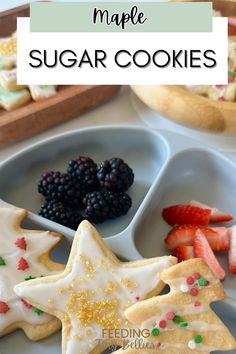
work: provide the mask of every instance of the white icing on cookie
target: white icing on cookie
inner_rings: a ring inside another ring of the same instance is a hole
[[[0,71],[0,79],[1,79],[7,83],[16,83],[17,79],[17,69],[15,68],[11,70],[6,70]]]
[[[26,283],[18,285],[15,289],[18,295],[43,306],[52,314],[55,310],[60,314],[60,318],[63,323],[63,333],[64,351],[66,354],[83,353],[89,353],[97,344],[96,338],[102,339],[102,329],[131,328],[124,316],[124,309],[146,297],[148,293],[157,287],[160,283],[160,272],[169,267],[173,264],[173,258],[169,257],[164,257],[148,262],[140,260],[137,264],[129,263],[118,264],[105,254],[103,249],[93,234],[93,230],[88,222],[85,221],[81,223],[76,235],[72,249],[72,267],[68,269],[66,273],[57,280],[49,277],[44,279],[39,283],[34,284]],[[53,299],[53,304],[48,303],[48,299]],[[87,328],[92,329],[88,333]]]
[[[38,324],[47,323],[52,317],[49,315],[42,313],[37,314],[34,310],[34,308],[27,308],[21,300],[15,293],[13,289],[15,285],[23,281],[30,276],[38,277],[42,275],[55,274],[55,272],[49,271],[43,264],[39,262],[39,257],[53,247],[59,241],[59,237],[52,237],[49,232],[38,231],[38,232],[20,229],[18,225],[18,221],[24,213],[24,210],[7,207],[0,207],[0,232],[1,242],[0,255],[1,259],[0,272],[0,301],[9,307],[8,311],[0,314],[0,333],[10,325],[19,321],[25,321],[28,323],[37,325]],[[28,264],[29,268],[22,270],[18,269],[19,261],[22,257]],[[20,240],[25,239],[26,249],[21,248],[15,244],[16,240]],[[0,306],[0,311],[1,313],[1,304]]]
[[[37,101],[38,100],[47,98],[56,94],[56,90],[55,86],[51,85],[30,85],[29,88],[33,99]]]

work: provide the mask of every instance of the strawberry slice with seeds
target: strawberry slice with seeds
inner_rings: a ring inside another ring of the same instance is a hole
[[[229,250],[230,244],[230,234],[229,229],[228,229],[225,227],[217,227],[213,228],[209,228],[210,232],[206,231],[207,230],[202,230],[208,241],[212,249],[212,250],[217,252],[220,251],[224,251]]]
[[[201,208],[206,209],[210,209],[211,213],[210,219],[210,223],[215,223],[231,221],[233,218],[233,216],[222,211],[215,207],[211,207],[198,201],[192,200],[191,202],[190,200],[190,205]]]
[[[176,226],[170,231],[165,239],[165,243],[168,249],[172,250],[178,246],[184,245],[187,246],[192,246],[193,244],[196,232],[199,228],[203,232],[207,239],[213,251],[221,251],[229,249],[229,233],[227,227],[222,227],[210,228],[205,226],[199,225],[194,225],[188,224],[186,225],[180,225]]]
[[[187,260],[194,258],[194,251],[193,246],[188,246],[182,245],[177,247],[172,251],[172,255],[176,257],[177,258],[179,262]]]
[[[229,265],[230,271],[234,274],[236,274],[236,226],[233,226],[230,230],[230,241],[229,258]]]
[[[211,211],[210,209],[203,209],[195,206],[189,205],[174,205],[163,209],[162,214],[163,219],[169,224],[172,225],[192,224],[207,225],[210,223]]]
[[[196,231],[196,234],[194,240],[194,253],[195,257],[200,258],[202,258],[208,265],[211,270],[215,275],[218,279],[223,280],[225,277],[225,272],[224,270],[219,263],[214,254],[205,236],[201,231],[200,229]]]

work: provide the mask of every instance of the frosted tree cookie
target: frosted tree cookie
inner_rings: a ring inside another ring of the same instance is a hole
[[[208,354],[212,351],[221,350],[228,350],[236,348],[236,344],[235,340],[225,326],[210,307],[210,303],[225,298],[225,293],[223,287],[220,282],[213,274],[203,260],[197,258],[180,263],[164,271],[161,275],[161,279],[170,286],[171,291],[166,295],[155,297],[138,303],[129,308],[125,313],[128,320],[142,331],[141,333],[146,333],[145,338],[141,338],[127,344],[126,347],[114,352],[117,354],[153,354],[159,351],[164,354]]]
[[[159,293],[162,289],[164,284],[160,279],[161,272],[176,263],[176,258],[169,256],[123,263],[119,261],[107,247],[93,226],[87,221],[82,221],[76,233],[68,263],[64,272],[59,275],[37,279],[17,285],[14,290],[20,297],[47,312],[58,317],[62,322],[63,329],[62,342],[62,353],[67,354],[75,354],[100,353],[112,343],[103,336],[104,331],[127,329],[131,326],[125,318],[124,311],[131,305],[141,300]],[[114,339],[112,344],[117,344],[120,340]]]
[[[21,228],[20,224],[27,215],[26,210],[10,207],[0,206],[0,227],[1,231],[0,236],[1,240],[0,255],[0,336],[7,334],[19,328],[23,330],[29,339],[36,340],[46,337],[53,333],[60,328],[60,321],[53,317],[45,313],[40,309],[30,304],[26,301],[16,295],[13,289],[15,285],[23,281],[51,274],[55,274],[64,269],[63,265],[54,262],[49,258],[49,254],[61,240],[61,236],[52,232],[44,231],[34,231]]]

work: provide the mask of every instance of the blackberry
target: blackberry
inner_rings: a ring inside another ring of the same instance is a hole
[[[72,229],[76,230],[78,226],[83,219],[83,218],[79,213],[78,211],[74,210],[73,211],[70,207],[66,207],[61,201],[49,201],[42,205],[38,215],[40,215],[48,219],[68,227]]]
[[[69,161],[67,172],[72,178],[77,180],[84,185],[85,188],[87,192],[93,191],[97,189],[99,185],[96,174],[97,165],[91,158],[82,156],[78,156],[76,159]]]
[[[133,183],[134,179],[134,175],[133,171],[123,159],[119,158],[112,158],[112,159],[101,162],[97,169],[97,177],[99,181],[101,187],[107,190],[118,192],[123,192],[127,190]]]
[[[58,172],[50,171],[52,172],[46,172],[42,175],[40,180],[38,184],[38,192],[42,194],[46,199],[47,201],[54,200],[62,201],[72,205],[80,205],[84,194],[84,190],[82,186],[79,182],[72,179],[72,177],[67,174]]]
[[[100,223],[110,219],[114,219],[121,216],[126,214],[132,205],[132,201],[130,197],[125,193],[119,192],[121,193],[116,193],[109,191],[96,191],[88,194],[84,197],[83,201],[85,208],[85,218],[95,223]]]

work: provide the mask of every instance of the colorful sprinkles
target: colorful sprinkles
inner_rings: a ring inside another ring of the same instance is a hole
[[[185,293],[189,293],[190,295],[194,297],[198,295],[199,293],[200,288],[205,287],[210,285],[210,282],[198,272],[194,272],[191,276],[187,276],[185,279],[185,280],[180,286],[180,291]]]
[[[28,263],[24,257],[21,257],[18,263],[18,265],[17,269],[20,270],[24,271],[25,270],[29,268],[29,264]]]
[[[5,266],[6,264],[5,259],[4,261],[3,257],[0,257],[0,266]]]
[[[19,248],[23,250],[26,250],[27,249],[27,245],[26,241],[24,237],[19,237],[21,238],[17,238],[15,242],[15,245]]]
[[[2,301],[0,301],[0,314],[6,314],[10,309],[7,303]]]
[[[150,331],[151,334],[154,338],[160,335],[161,331],[165,330],[168,326],[168,321],[182,328],[186,328],[189,326],[189,322],[183,320],[180,315],[172,311],[165,312],[164,318],[157,320],[156,324],[154,324]],[[187,276],[182,284],[180,284],[180,290],[183,292],[188,292],[191,296],[195,297],[199,294],[199,290],[205,287],[209,286],[210,282],[198,272],[194,272],[191,276]],[[193,337],[193,339],[188,342],[188,347],[193,350],[197,348],[197,346],[202,343],[203,339],[201,335],[198,334]],[[196,300],[191,304],[195,307],[199,307],[202,305],[200,301]],[[161,343],[157,341],[157,348],[161,348]]]

